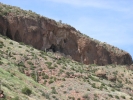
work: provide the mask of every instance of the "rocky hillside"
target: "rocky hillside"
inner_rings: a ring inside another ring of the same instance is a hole
[[[133,66],[128,67],[128,66],[113,65],[101,66],[93,65],[95,64],[85,65],[80,63],[72,60],[62,55],[64,54],[50,52],[46,52],[35,49],[32,47],[24,44],[20,42],[20,43],[13,41],[4,36],[0,35],[0,80],[1,82],[0,87],[1,85],[0,91],[2,90],[4,92],[5,98],[0,98],[0,100],[133,100],[133,71],[126,69],[129,68],[133,69]]]
[[[85,64],[95,64],[99,65],[116,64],[130,64],[132,63],[132,59],[130,55],[126,52],[108,44],[98,41],[82,34],[74,28],[69,25],[54,21],[54,20],[41,16],[31,11],[26,11],[21,9],[17,7],[6,5],[0,3],[0,32],[1,34],[6,36],[13,40],[20,42],[24,42],[26,44],[31,45],[36,48],[40,50],[51,50],[54,52],[58,51],[65,54],[70,56],[76,61],[81,62]]]

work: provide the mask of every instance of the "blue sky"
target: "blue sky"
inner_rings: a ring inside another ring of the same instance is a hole
[[[65,23],[69,24],[74,27],[82,33],[83,33],[93,38],[107,43],[118,47],[130,53],[133,58],[133,0],[0,0],[2,3],[20,7],[21,8],[27,10],[31,10],[39,14],[53,19],[57,21],[62,20],[63,23]]]

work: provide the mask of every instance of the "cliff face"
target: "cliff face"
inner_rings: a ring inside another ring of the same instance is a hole
[[[113,64],[113,63],[118,64],[130,64],[132,63],[132,59],[130,55],[126,52],[118,49],[118,48],[112,46],[105,43],[101,43],[100,41],[95,40],[83,35],[78,31],[74,28],[68,25],[60,23],[50,19],[44,17],[38,16],[40,15],[35,14],[36,16],[35,17],[31,15],[32,16],[23,15],[24,11],[19,13],[21,14],[20,15],[16,15],[16,13],[8,11],[5,15],[1,14],[0,15],[0,33],[7,36],[12,39],[19,42],[23,42],[26,44],[31,45],[36,48],[42,50],[47,50],[51,49],[54,52],[58,51],[65,54],[65,55],[69,55],[75,60],[79,62],[82,62],[86,64],[96,64],[100,65]],[[12,9],[11,5],[9,9]]]

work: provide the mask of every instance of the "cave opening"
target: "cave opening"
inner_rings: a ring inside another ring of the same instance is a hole
[[[21,42],[22,40],[18,30],[17,30],[14,37],[16,41]]]
[[[67,41],[67,39],[64,39],[64,43],[68,42]]]
[[[6,31],[6,36],[10,38],[11,40],[12,38],[12,34],[11,36],[10,32],[8,28]]]
[[[0,34],[3,34],[3,30],[1,29],[1,25],[0,27]]]
[[[57,51],[57,48],[53,43],[49,49],[49,50],[53,50],[51,51],[55,52]]]

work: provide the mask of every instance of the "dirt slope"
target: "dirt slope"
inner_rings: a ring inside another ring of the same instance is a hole
[[[60,53],[46,52],[35,49],[33,47],[16,42],[6,38],[0,35],[0,80],[2,81],[1,88],[3,90],[7,100],[104,100],[133,100],[133,71],[129,70],[127,70],[128,66],[116,65],[98,66],[93,64],[89,65],[85,65],[67,58],[61,54]],[[28,95],[27,93],[21,91],[26,87],[32,91],[32,93]]]

